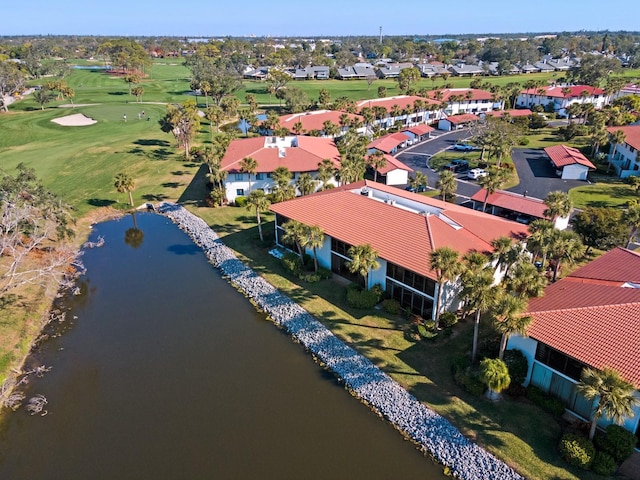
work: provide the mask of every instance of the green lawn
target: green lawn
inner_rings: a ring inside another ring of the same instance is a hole
[[[419,399],[450,420],[465,434],[511,465],[529,479],[596,479],[595,475],[570,468],[558,457],[555,448],[561,434],[561,427],[556,419],[523,399],[509,399],[496,404],[474,396],[456,386],[451,373],[453,359],[470,351],[473,327],[470,320],[457,325],[450,337],[440,342],[433,343],[409,341],[405,334],[408,324],[404,318],[389,315],[379,310],[354,310],[347,306],[345,289],[331,280],[313,284],[307,284],[288,276],[275,258],[266,253],[273,244],[273,222],[271,216],[266,216],[267,224],[263,226],[266,238],[264,243],[259,241],[254,216],[244,209],[233,207],[214,209],[190,207],[192,211],[206,220],[231,248],[243,259],[270,282],[305,308],[341,338],[352,345],[395,379]],[[484,322],[481,332],[484,338],[491,336],[491,328]]]
[[[597,207],[624,207],[629,203],[638,200],[638,196],[629,185],[618,179],[617,181],[612,181],[605,183],[596,183],[571,189],[569,193],[570,198],[576,208]]]

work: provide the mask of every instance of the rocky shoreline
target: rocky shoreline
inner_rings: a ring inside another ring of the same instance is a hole
[[[452,475],[463,480],[498,478],[507,480],[524,478],[500,460],[465,437],[446,419],[425,406],[371,362],[339,339],[316,319],[240,261],[203,220],[176,204],[161,203],[157,210],[172,220],[204,251],[208,259],[232,284],[246,295],[276,323],[307,348],[324,365],[336,374],[353,394],[380,414],[437,461],[448,468]]]

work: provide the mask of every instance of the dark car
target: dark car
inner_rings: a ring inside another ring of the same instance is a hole
[[[447,170],[451,171],[455,173],[465,172],[469,170],[469,164],[466,160],[456,159],[451,162],[443,167],[443,170]]]
[[[425,192],[426,190],[426,186],[424,185],[418,185],[417,188],[410,185],[409,184],[406,188],[405,186],[405,190],[415,193]]]

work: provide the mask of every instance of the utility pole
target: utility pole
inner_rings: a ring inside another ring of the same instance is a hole
[[[379,29],[379,43],[381,46],[382,42],[382,26],[380,26]]]

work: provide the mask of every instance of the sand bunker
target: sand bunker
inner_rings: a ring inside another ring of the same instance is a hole
[[[74,114],[63,117],[50,120],[60,125],[65,126],[84,126],[91,125],[97,123],[97,121],[93,119],[82,114]]]

